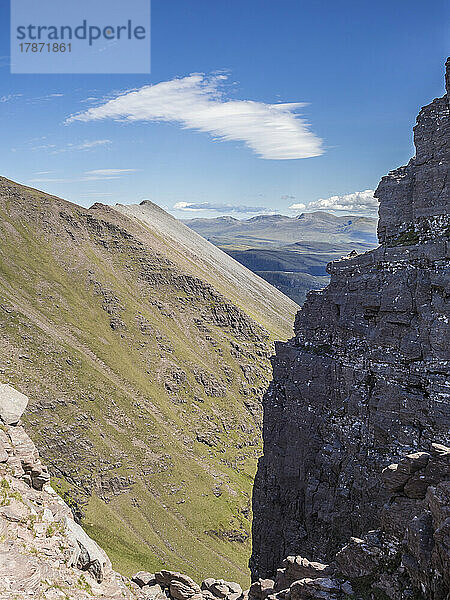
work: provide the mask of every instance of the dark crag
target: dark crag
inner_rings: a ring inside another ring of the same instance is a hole
[[[352,534],[357,536],[379,525],[379,511],[388,497],[380,483],[381,469],[407,453],[429,447],[432,442],[445,442],[449,424],[446,404],[448,377],[448,281],[449,182],[447,177],[449,160],[449,107],[447,70],[447,93],[421,110],[414,131],[416,155],[408,164],[384,176],[375,194],[380,199],[379,247],[372,251],[329,264],[331,283],[324,290],[309,293],[303,309],[297,313],[294,339],[278,345],[273,362],[274,380],[264,398],[264,454],[259,463],[253,498],[253,552],[251,563],[253,577],[272,576],[284,557],[298,553],[313,560],[329,558]]]

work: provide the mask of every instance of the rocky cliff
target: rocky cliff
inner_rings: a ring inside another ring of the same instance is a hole
[[[294,339],[277,345],[273,365],[274,379],[264,399],[264,455],[260,460],[253,495],[253,551],[251,566],[254,577],[273,575],[284,556],[299,554],[310,559],[327,559],[333,556],[350,536],[359,536],[381,524],[381,509],[390,496],[380,481],[380,472],[391,463],[398,463],[403,455],[422,449],[430,450],[432,441],[444,443],[449,431],[448,392],[448,248],[450,184],[448,180],[449,152],[449,105],[447,72],[447,93],[421,110],[414,131],[416,155],[407,166],[397,169],[382,179],[376,194],[380,202],[379,248],[361,255],[353,254],[328,266],[332,281],[324,290],[309,293],[306,303],[296,318]],[[403,492],[412,500],[416,493],[412,486]]]

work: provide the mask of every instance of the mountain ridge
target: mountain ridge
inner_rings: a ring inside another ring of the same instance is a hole
[[[296,304],[286,298],[278,313],[263,307],[274,301],[271,297],[251,299],[251,289],[241,296],[240,287],[218,277],[215,287],[211,268],[190,259],[179,245],[109,206],[97,204],[89,210],[1,177],[0,186],[0,379],[25,393],[31,400],[23,420],[50,469],[55,486],[81,519],[89,534],[107,550],[117,569],[130,574],[138,567],[156,569],[172,565],[198,577],[220,572],[232,579],[246,581],[248,577],[245,566],[249,553],[251,485],[260,445],[261,397],[269,377],[270,338],[288,335]],[[260,282],[246,271],[247,280],[262,290]],[[274,289],[273,297],[284,298]]]
[[[194,219],[183,222],[191,228],[199,233],[248,268],[274,286],[300,305],[303,304],[307,291],[325,287],[330,280],[325,267],[330,261],[335,260],[353,251],[364,252],[376,247],[376,228],[377,220],[370,217],[350,216],[336,216],[321,210],[292,217],[281,215],[260,215],[242,221],[232,218],[225,220],[221,217],[213,219]]]

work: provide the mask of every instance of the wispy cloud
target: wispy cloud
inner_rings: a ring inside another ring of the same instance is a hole
[[[97,192],[93,191],[84,194],[80,194],[80,197],[92,198],[93,197],[100,197],[104,198],[113,196],[113,194],[109,192]]]
[[[9,95],[4,95],[0,97],[0,103],[4,103],[13,101],[14,100],[23,96],[23,94],[7,94]]]
[[[77,180],[66,179],[62,178],[44,177],[39,177],[28,180],[28,183],[68,183],[76,181]]]
[[[137,171],[137,169],[96,169],[98,170],[93,170],[85,172],[85,180],[104,179],[117,179],[123,175],[132,173]]]
[[[39,144],[41,145],[34,146],[31,148],[33,151],[50,150],[54,153],[56,152],[55,149],[57,148],[56,144]]]
[[[31,179],[27,182],[32,183],[74,183],[90,181],[118,179],[123,176],[137,171],[137,169],[98,169],[96,170],[85,171],[81,176],[77,177],[67,178],[39,177]],[[45,172],[41,172],[41,174],[45,174]]]
[[[112,144],[112,141],[108,139],[101,139],[99,140],[87,140],[83,142],[79,143],[69,143],[63,147],[59,147],[55,144],[42,144],[32,147],[32,150],[37,151],[48,150],[52,154],[58,154],[66,152],[75,151],[92,150],[92,149]]]
[[[321,155],[323,151],[322,140],[309,130],[309,125],[296,112],[305,104],[301,103],[268,104],[249,100],[235,100],[226,98],[222,85],[227,76],[223,75],[206,76],[202,74],[193,74],[186,77],[163,82],[121,94],[103,104],[67,118],[66,123],[107,119],[130,121],[173,122],[180,124],[183,128],[197,130],[211,134],[216,141],[242,141],[261,158],[278,160],[306,158]]]
[[[65,94],[61,93],[51,93],[43,96],[40,96],[29,98],[29,102],[33,103],[38,102],[43,102],[49,101],[55,98],[59,98],[64,97]]]
[[[172,209],[188,212],[212,211],[222,213],[226,212],[229,213],[251,213],[249,214],[259,213],[274,212],[266,207],[257,206],[235,205],[223,203],[215,203],[205,202],[199,203],[177,202]]]
[[[342,212],[340,211],[368,214],[372,215],[377,213],[378,207],[378,202],[374,196],[374,190],[366,190],[343,195],[337,195],[323,199],[323,198],[310,202],[306,208],[305,204],[292,204],[289,208],[296,211],[305,209],[312,210],[327,210]]]
[[[111,140],[107,139],[100,139],[102,140],[98,140],[86,141],[82,143],[77,145],[73,145],[73,146],[69,144],[69,147],[72,146],[72,149],[79,150],[91,149],[95,147],[108,145],[112,143]]]

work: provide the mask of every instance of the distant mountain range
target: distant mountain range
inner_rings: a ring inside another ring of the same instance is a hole
[[[352,216],[336,216],[326,212],[318,211],[293,217],[281,215],[260,215],[245,220],[241,220],[228,216],[206,219],[199,218],[184,220],[185,224],[217,246],[300,304],[304,301],[307,291],[326,286],[329,280],[326,270],[327,263],[353,251],[364,252],[377,246],[376,228],[378,219],[372,217]]]

